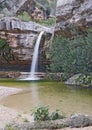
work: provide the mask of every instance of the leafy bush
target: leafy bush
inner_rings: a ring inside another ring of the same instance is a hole
[[[52,120],[61,119],[66,118],[64,117],[66,116],[62,115],[59,114],[59,110],[55,110],[57,111],[52,112],[50,116],[51,121]]]
[[[24,21],[31,21],[31,18],[25,10],[22,14],[17,16],[19,18]]]
[[[34,119],[35,121],[39,121],[52,120],[61,119],[65,117],[64,115],[60,115],[58,110],[55,111],[50,114],[52,115],[49,115],[49,110],[48,106],[37,106],[39,107],[35,107],[33,111],[32,115],[34,115]]]
[[[81,73],[86,74],[90,72],[92,72],[92,29],[91,29],[87,32],[86,36],[80,35],[74,35],[71,39],[59,36],[55,36],[51,45],[49,55],[50,53],[50,61],[51,59],[50,70],[53,72],[64,72],[66,76],[71,75],[78,73]]]
[[[8,42],[4,39],[0,38],[0,56],[4,58],[7,62],[12,59],[14,59],[14,56],[11,50],[11,49],[7,43]]]
[[[6,125],[5,128],[7,130],[14,130],[12,126],[13,125]]]
[[[42,25],[47,26],[54,26],[56,22],[56,18],[48,18],[50,19],[42,20],[41,20],[36,21]]]
[[[78,78],[76,80],[76,84],[78,85],[87,86],[92,85],[92,76],[83,74],[80,74]]]
[[[41,120],[39,121],[44,121],[49,119],[49,111],[47,110],[49,110],[47,106],[37,106],[39,107],[35,107],[32,114],[34,115],[34,120],[36,121]]]

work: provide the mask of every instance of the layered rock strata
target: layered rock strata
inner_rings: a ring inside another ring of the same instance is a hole
[[[63,32],[66,32],[70,31],[66,29],[68,28],[72,28],[70,27],[76,25],[80,27],[81,27],[82,30],[86,30],[84,29],[87,28],[92,25],[92,1],[90,0],[61,0],[63,1],[59,0],[57,2],[56,17],[57,18],[56,25],[56,32],[61,33],[59,34],[63,34]]]

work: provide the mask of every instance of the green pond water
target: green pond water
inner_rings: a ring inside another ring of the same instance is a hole
[[[7,82],[3,81],[2,83],[0,80],[0,86],[11,87],[22,88],[23,90],[22,92],[15,94],[11,95],[0,100],[0,104],[5,106],[8,107],[13,108],[13,109],[25,112],[29,112],[31,110],[36,106],[40,104],[47,106],[49,106],[50,110],[50,111],[54,111],[57,109],[64,113],[68,115],[75,113],[81,113],[89,115],[92,115],[92,89],[75,89],[72,87],[67,86],[60,82],[24,82]]]

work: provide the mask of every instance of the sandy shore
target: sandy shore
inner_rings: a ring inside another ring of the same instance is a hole
[[[17,111],[10,108],[8,108],[2,105],[0,105],[0,130],[5,127],[5,125],[13,121],[14,122],[19,122],[17,123],[22,122],[26,119],[30,122],[33,122],[33,117],[32,117],[28,114],[21,113]],[[0,88],[0,100],[3,98],[13,94],[15,94],[23,90],[21,89],[15,88],[11,88],[2,86]],[[61,130],[92,130],[92,129],[91,125],[90,127],[80,128],[64,128]]]
[[[12,88],[8,87],[0,86],[0,100],[3,98],[13,94],[15,94],[21,91],[22,91],[22,89],[16,88]]]
[[[6,107],[2,105],[0,105],[0,128],[2,128],[7,124],[15,117],[17,116],[18,112],[9,108]],[[0,100],[3,98],[8,96],[19,92],[23,90],[15,88],[10,88],[2,86],[0,86]]]
[[[33,121],[33,118],[30,116],[26,114],[24,114],[15,110],[12,109],[4,106],[2,105],[0,105],[0,130],[2,127],[3,129],[5,125],[11,122],[11,121],[16,122],[24,121],[24,119],[28,119],[29,121]],[[7,87],[1,86],[0,87],[0,100],[3,100],[1,99],[10,95],[15,94],[21,91],[22,91],[22,89],[14,88]]]

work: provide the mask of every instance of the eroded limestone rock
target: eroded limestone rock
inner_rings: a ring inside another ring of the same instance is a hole
[[[57,2],[56,17],[57,17],[56,32],[61,32],[66,30],[64,29],[68,29],[67,28],[72,26],[70,25],[74,25],[74,24],[78,26],[87,27],[91,25],[92,25],[92,0],[61,0],[63,1],[59,0]]]

